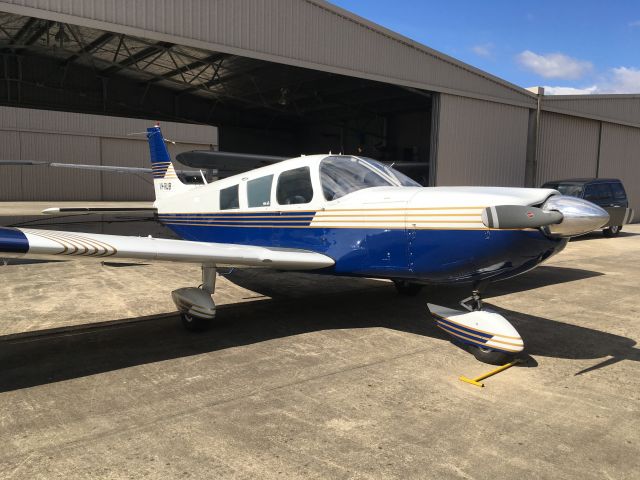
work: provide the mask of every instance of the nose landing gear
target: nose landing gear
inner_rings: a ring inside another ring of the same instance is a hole
[[[492,364],[503,364],[512,360],[514,356],[525,348],[521,337],[512,325],[499,313],[484,309],[480,292],[476,288],[471,296],[461,300],[460,305],[468,311],[466,312],[432,304],[427,305],[436,322],[437,326],[452,336],[454,341],[461,343],[481,362]]]

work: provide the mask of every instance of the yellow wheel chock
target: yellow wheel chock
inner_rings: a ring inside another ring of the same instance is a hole
[[[511,362],[497,368],[487,373],[477,377],[473,379],[468,378],[465,376],[460,376],[458,380],[480,387],[486,386],[481,381],[487,378],[503,371],[513,366],[518,364],[523,363],[521,359],[516,359]]]

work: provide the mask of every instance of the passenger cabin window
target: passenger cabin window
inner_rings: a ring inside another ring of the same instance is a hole
[[[421,186],[419,184],[400,172],[372,159],[347,156],[331,156],[322,160],[320,167],[320,177],[324,196],[326,200],[334,200],[355,191],[378,186]]]
[[[238,185],[234,185],[234,186],[223,189],[220,190],[220,210],[239,209],[239,195],[238,191],[239,189]]]
[[[607,202],[612,201],[613,197],[611,189],[609,184],[603,183],[598,183],[594,184],[586,185],[584,198],[589,201],[596,203],[603,203]]]
[[[282,205],[299,204],[303,204],[311,202],[313,195],[313,190],[311,182],[310,171],[309,167],[302,167],[281,173],[278,179],[276,194],[278,203]]]
[[[271,188],[273,179],[273,175],[270,175],[248,181],[247,186],[248,208],[270,206],[271,192]]]

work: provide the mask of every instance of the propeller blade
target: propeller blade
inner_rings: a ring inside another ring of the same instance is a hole
[[[499,205],[485,208],[482,212],[482,220],[485,226],[495,229],[513,229],[536,228],[559,223],[563,220],[563,215],[557,211],[545,211],[539,208],[529,206],[515,205]]]

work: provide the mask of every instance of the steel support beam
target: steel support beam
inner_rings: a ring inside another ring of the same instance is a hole
[[[24,37],[38,21],[37,19],[33,18],[29,18],[15,35],[10,39],[10,43],[17,44],[21,43]]]
[[[26,45],[32,45],[44,35],[52,27],[55,22],[51,21],[42,21],[39,26],[28,38],[24,43]]]
[[[73,62],[80,57],[85,54],[91,53],[108,43],[112,38],[116,35],[108,32],[101,35],[91,42],[79,50],[76,54],[72,55],[62,62],[62,65],[65,66]]]
[[[221,53],[215,53],[201,60],[197,60],[192,62],[188,64],[165,73],[155,78],[151,79],[148,83],[154,83],[162,80],[171,78],[179,74],[183,74],[190,71],[203,66],[223,60],[232,56],[231,54]]]
[[[174,44],[167,42],[158,42],[157,44],[147,47],[123,60],[115,65],[109,67],[101,71],[100,74],[104,76],[110,76],[125,68],[130,67],[145,59],[146,59],[172,47]]]

